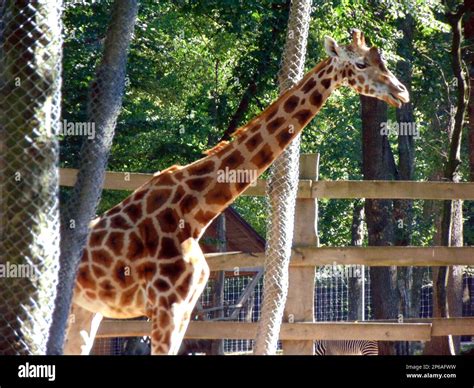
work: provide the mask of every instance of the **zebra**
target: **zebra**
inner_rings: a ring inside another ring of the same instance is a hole
[[[318,355],[367,355],[367,356],[379,354],[378,345],[377,341],[365,340],[335,340],[331,341],[325,340],[316,340],[315,343],[315,354]]]

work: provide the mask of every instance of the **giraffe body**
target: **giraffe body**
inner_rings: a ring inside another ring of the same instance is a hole
[[[232,142],[223,142],[207,152],[207,156],[187,166],[174,166],[158,174],[123,201],[92,222],[87,244],[77,275],[73,312],[80,315],[98,313],[111,318],[129,318],[147,315],[152,321],[152,354],[177,354],[195,304],[206,284],[209,274],[209,269],[198,243],[207,226],[251,184],[251,180],[221,180],[218,176],[228,176],[229,171],[246,172],[248,176],[258,178],[318,112],[333,90],[345,82],[359,93],[375,96],[397,107],[409,100],[407,91],[386,67],[377,49],[366,47],[362,33],[355,31],[352,45],[340,47],[330,38],[326,38],[326,50],[330,57],[308,72],[301,82],[283,94],[261,114],[236,132]],[[76,319],[71,325],[66,352],[77,353],[80,345],[87,354],[90,345],[82,345],[80,331],[84,324],[82,319]]]

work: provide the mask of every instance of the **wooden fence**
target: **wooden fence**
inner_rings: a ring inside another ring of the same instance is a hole
[[[317,156],[311,155],[301,155],[300,179],[296,211],[294,247],[290,265],[290,286],[284,321],[291,315],[293,323],[283,323],[280,336],[286,354],[313,354],[313,339],[359,339],[413,341],[429,341],[432,336],[459,335],[474,335],[474,318],[455,318],[406,320],[402,323],[385,321],[320,323],[314,323],[314,266],[335,264],[339,265],[406,266],[474,265],[474,247],[346,247],[330,248],[318,246],[317,227],[317,198],[338,199],[367,198],[378,199],[474,200],[474,183],[394,181],[318,181],[317,170]],[[256,323],[204,321],[192,321],[186,334],[186,338],[204,339],[254,339],[256,334]],[[211,270],[216,271],[243,268],[261,267],[264,263],[263,253],[226,252],[206,255]],[[145,321],[118,321],[104,320],[97,337],[143,336],[150,334],[150,323]],[[153,174],[139,174],[108,172],[104,184],[104,189],[134,190],[150,179]],[[61,168],[60,181],[62,186],[73,186],[78,170]],[[266,182],[260,179],[256,186],[249,188],[243,195],[264,196]]]

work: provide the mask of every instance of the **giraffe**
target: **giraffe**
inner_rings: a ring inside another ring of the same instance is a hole
[[[359,93],[375,97],[397,108],[410,100],[407,90],[388,69],[378,48],[367,46],[362,32],[354,30],[350,45],[340,46],[332,37],[326,37],[324,43],[328,58],[309,71],[299,83],[283,94],[259,115],[234,133],[232,141],[223,141],[207,152],[204,158],[185,166],[173,166],[157,174],[123,201],[91,222],[88,240],[78,270],[72,312],[75,319],[71,321],[65,353],[88,353],[102,316],[113,318],[130,318],[146,315],[151,321],[152,354],[176,354],[183,339],[193,308],[205,286],[209,275],[209,269],[198,242],[209,223],[228,206],[260,175],[264,172],[319,111],[332,92],[344,83]],[[80,332],[93,321],[89,336]],[[246,176],[252,179],[236,179]]]

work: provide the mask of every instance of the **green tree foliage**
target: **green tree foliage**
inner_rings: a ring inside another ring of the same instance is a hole
[[[277,77],[288,14],[289,0],[166,0],[160,1],[142,0],[136,31],[129,58],[127,90],[108,169],[116,171],[154,172],[176,164],[185,164],[197,159],[222,136],[248,85],[254,81],[258,87],[240,124],[252,118],[278,96]],[[395,70],[396,62],[404,59],[396,55],[397,42],[401,37],[396,21],[410,12],[415,21],[412,101],[420,135],[416,142],[415,180],[427,180],[440,170],[446,156],[447,128],[454,84],[450,69],[448,50],[450,42],[449,27],[437,16],[444,11],[439,1],[431,0],[332,0],[328,1],[314,1],[307,59],[307,70],[325,58],[322,41],[325,35],[332,36],[343,44],[348,43],[352,27],[362,29],[370,43],[381,47],[391,69]],[[316,119],[308,126],[303,135],[302,152],[319,152],[321,156],[320,180],[361,179],[361,145],[359,101],[354,92],[342,87],[331,98]],[[85,5],[68,6],[65,13],[64,89],[63,118],[72,121],[85,121],[87,107],[87,92],[98,57],[109,15],[110,2],[103,1]],[[321,244],[330,246],[349,245],[353,201],[321,201]],[[238,198],[234,206],[261,234],[265,235],[266,212],[264,198]],[[432,225],[429,214],[422,201],[414,201],[415,225],[413,240],[414,245],[427,245],[432,237]],[[62,166],[75,167],[81,138],[66,137],[62,142]],[[108,191],[104,194],[100,211],[104,211],[126,196],[125,192]],[[395,111],[390,107],[389,118],[395,122]],[[391,143],[396,151],[396,137],[391,135]]]

